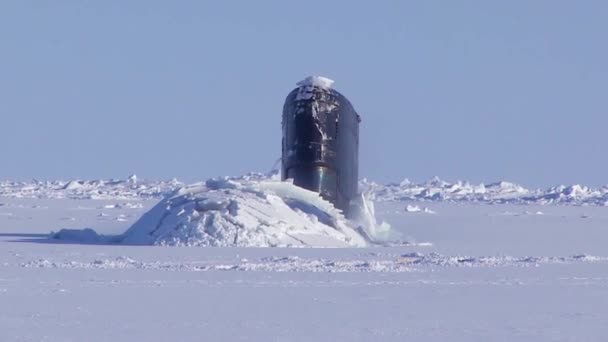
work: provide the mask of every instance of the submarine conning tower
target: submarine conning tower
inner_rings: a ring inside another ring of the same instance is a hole
[[[318,76],[311,76],[297,83],[298,87],[289,93],[284,104],[282,119],[282,163],[281,176],[283,180],[292,179],[295,185],[317,192],[324,198],[333,203],[335,207],[347,214],[350,200],[358,194],[358,151],[360,118],[347,98],[332,88],[332,80]]]

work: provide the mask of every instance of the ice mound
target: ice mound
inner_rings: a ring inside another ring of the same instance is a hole
[[[287,182],[223,177],[184,187],[162,200],[124,233],[121,243],[135,245],[217,246],[266,247],[360,247],[365,246],[384,235],[389,228],[386,224],[376,225],[373,207],[364,197],[354,203],[353,220],[348,220],[330,203],[322,199],[317,193],[306,190]]]

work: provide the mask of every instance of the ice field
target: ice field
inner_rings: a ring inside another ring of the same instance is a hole
[[[398,341],[409,340],[438,341],[604,341],[608,332],[608,212],[604,205],[605,191],[577,186],[536,191],[506,183],[490,186],[455,185],[435,180],[422,184],[373,185],[377,218],[392,225],[393,243],[369,244],[365,247],[323,248],[173,247],[116,244],[108,240],[87,239],[85,234],[57,239],[48,234],[64,228],[74,229],[93,228],[93,234],[119,236],[181,183],[177,182],[141,182],[134,179],[122,181],[31,183],[0,182],[0,341],[198,341],[202,340],[259,341]]]

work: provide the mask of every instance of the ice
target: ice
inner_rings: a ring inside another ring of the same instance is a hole
[[[127,179],[128,182],[134,184],[136,184],[138,179],[136,175],[135,174],[131,174],[133,175],[130,175]]]
[[[487,184],[458,181],[453,183],[435,177],[428,181],[419,183],[406,179],[400,183],[380,184],[363,179],[360,183],[360,188],[374,197],[376,201],[431,202],[491,203],[534,204],[542,204],[593,205],[602,206],[608,205],[608,186],[596,188],[577,184],[567,186],[563,185],[551,187],[544,190],[538,189],[529,189],[521,185],[506,181],[501,181]],[[104,199],[126,200],[141,199],[161,199],[186,184],[174,179],[166,181],[149,181],[131,176],[123,180],[97,180],[41,181],[22,182],[0,181],[0,196],[8,198],[33,198]],[[240,178],[253,180],[278,180],[278,173],[271,174],[251,173]]]
[[[421,208],[417,205],[406,205],[405,210],[405,212],[412,213],[416,213],[418,212],[430,214],[436,214],[436,212],[431,209],[427,207]]]
[[[28,182],[22,182],[0,181],[0,196],[11,198],[28,198],[51,199],[67,198],[72,199],[119,199],[124,200],[148,198],[149,199],[157,199],[162,197],[173,191],[184,184],[176,180],[162,181],[148,181],[139,179],[133,175],[124,180],[117,180],[113,179],[105,180],[96,180],[42,181],[35,180]]]
[[[422,210],[419,206],[415,205],[408,205],[405,207],[405,211],[408,212],[412,213],[413,212],[421,212]]]
[[[361,181],[361,187],[373,192],[378,201],[415,201],[485,203],[542,204],[597,205],[601,206],[606,204],[608,200],[608,189],[604,187],[594,189],[590,187],[579,185],[551,187],[545,190],[536,189],[532,190],[511,182],[503,181],[487,184],[474,185],[468,182],[460,182],[450,183],[436,177],[426,182],[416,183],[407,180],[400,183],[383,185],[365,180]]]
[[[355,199],[351,200],[349,215],[349,220],[359,227],[359,231],[369,242],[376,243],[381,243],[396,239],[400,236],[392,230],[390,224],[384,221],[378,222],[375,211],[375,206],[371,198],[373,195],[361,193]]]
[[[65,190],[76,190],[81,189],[84,187],[84,183],[81,181],[70,181],[62,188]]]
[[[207,272],[219,271],[256,272],[345,272],[406,273],[418,271],[422,268],[440,267],[444,268],[463,267],[471,268],[510,267],[536,267],[544,265],[588,263],[608,264],[608,257],[580,254],[554,257],[544,256],[485,256],[443,255],[436,253],[426,253],[413,252],[402,254],[389,254],[372,258],[366,257],[343,260],[331,258],[288,256],[274,257],[263,257],[250,260],[246,258],[228,263],[208,262],[203,265],[199,262],[151,261],[143,261],[123,256],[111,258],[97,258],[93,260],[84,262],[72,261],[53,261],[46,259],[39,259],[22,262],[19,266],[23,268],[99,269],[130,269],[166,271]],[[97,237],[91,236],[92,240]]]
[[[384,222],[377,223],[373,203],[363,195],[354,200],[348,219],[330,203],[320,197],[318,193],[306,190],[289,183],[252,174],[241,177],[221,177],[179,188],[163,199],[122,234],[105,240],[127,245],[154,245],[224,247],[230,246],[247,247],[361,247],[386,241],[391,236],[390,225]],[[75,242],[95,242],[99,239],[88,229],[80,233],[67,229],[54,234],[52,238]],[[108,209],[142,208],[135,204],[126,205],[108,204],[100,208]],[[118,221],[127,221],[127,215],[121,214],[114,219]]]
[[[143,245],[214,246],[269,247],[360,247],[367,245],[366,239],[357,231],[357,227],[343,216],[332,204],[324,200],[316,193],[297,187],[290,183],[277,181],[256,181],[244,179],[219,178],[208,180],[204,185],[198,184],[182,188],[166,198],[148,212],[125,233],[122,242],[126,244]]]

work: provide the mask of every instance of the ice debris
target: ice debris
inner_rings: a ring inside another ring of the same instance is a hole
[[[575,184],[568,186],[560,185],[543,190],[537,189],[529,189],[517,184],[503,181],[487,184],[475,184],[460,181],[451,183],[435,177],[429,181],[418,183],[406,179],[400,183],[380,184],[364,179],[360,181],[360,188],[374,197],[376,201],[427,202],[425,201],[440,202],[487,203],[494,204],[504,203],[517,204],[555,204],[608,206],[608,186],[594,188]],[[91,180],[45,181],[32,180],[28,182],[0,181],[0,197],[13,198],[28,198],[51,199],[61,198],[76,199],[136,200],[143,199],[159,199],[168,195],[185,184],[174,179],[166,181],[150,181],[133,177],[123,180]],[[239,178],[254,180],[278,180],[277,173],[272,176],[259,173],[251,173]]]
[[[114,238],[102,237],[89,229],[83,231],[63,230],[51,236],[56,239],[82,239],[86,242],[115,241],[121,244],[138,245],[269,247],[361,247],[382,242],[390,236],[390,225],[376,222],[373,204],[362,195],[354,203],[348,219],[330,203],[323,199],[316,193],[296,186],[291,183],[263,179],[221,177],[180,188],[162,200],[136,222],[123,234]]]
[[[432,252],[428,253],[409,252],[401,254],[390,253],[361,255],[357,258],[330,258],[287,256],[274,256],[251,259],[230,260],[216,259],[189,261],[151,261],[137,260],[127,256],[109,257],[102,257],[92,260],[38,259],[25,260],[16,265],[22,268],[83,269],[115,269],[119,270],[132,269],[179,272],[204,272],[208,271],[247,272],[363,272],[401,273],[410,272],[433,271],[439,268],[457,267],[462,268],[525,267],[536,267],[542,265],[558,265],[584,263],[606,264],[608,260],[606,257],[583,254],[578,254],[563,256],[518,256],[500,255],[478,256],[454,255],[445,255]],[[384,285],[387,280],[381,280]]]
[[[181,188],[163,200],[142,217],[124,235],[123,244],[205,246],[279,247],[361,247],[373,242],[377,234],[376,223],[372,213],[365,207],[357,218],[366,218],[362,223],[347,219],[330,203],[322,199],[317,193],[303,189],[287,182],[265,180],[261,181],[224,177]]]
[[[29,182],[0,181],[0,197],[19,198],[58,199],[64,198],[71,199],[102,199],[115,200],[146,199],[157,199],[165,196],[185,184],[174,179],[166,181],[147,181],[141,180],[133,175],[124,180],[118,180],[114,179],[104,180],[97,180],[43,181],[33,180]]]
[[[400,201],[404,202],[419,201],[446,202],[482,203],[497,204],[504,203],[515,204],[537,204],[541,205],[554,204],[585,205],[596,205],[603,206],[608,205],[608,186],[594,188],[578,185],[552,187],[545,190],[531,190],[517,184],[503,181],[489,184],[474,184],[459,181],[454,183],[446,182],[436,177],[428,181],[421,183],[415,183],[406,179],[400,183],[386,184],[379,184],[363,179],[360,183],[360,188],[374,194],[377,201]]]

